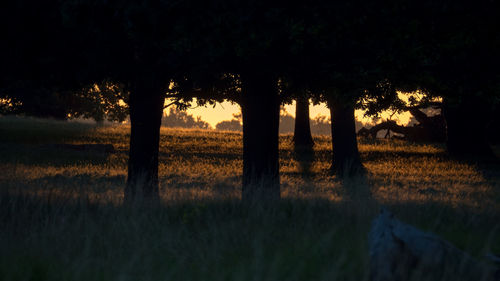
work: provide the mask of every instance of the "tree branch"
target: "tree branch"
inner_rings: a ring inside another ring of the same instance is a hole
[[[175,101],[170,103],[166,105],[165,104],[163,108],[165,109],[171,106],[172,105],[179,103],[177,102],[179,101]]]

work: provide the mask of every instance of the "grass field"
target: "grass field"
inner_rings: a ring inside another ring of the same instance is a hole
[[[280,140],[280,162],[282,201],[276,206],[263,209],[239,204],[242,164],[242,134],[213,131],[162,129],[160,155],[160,188],[163,204],[152,208],[131,209],[121,206],[122,194],[126,178],[129,126],[97,127],[87,124],[0,117],[0,280],[368,280],[368,254],[367,235],[371,222],[382,205],[393,211],[399,219],[444,237],[460,248],[479,258],[489,252],[500,253],[500,166],[496,164],[479,164],[447,158],[443,146],[430,144],[414,144],[398,141],[360,141],[360,151],[369,175],[347,182],[340,182],[328,172],[331,156],[331,144],[329,137],[316,137],[314,152],[294,151],[290,135],[282,135]],[[117,151],[109,153],[64,149],[56,145],[61,143],[82,144],[113,144]]]

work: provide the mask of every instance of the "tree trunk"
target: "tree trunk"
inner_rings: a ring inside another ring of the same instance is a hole
[[[493,159],[495,158],[487,139],[487,120],[490,119],[488,105],[474,98],[469,98],[456,105],[445,101],[443,108],[443,112],[446,122],[446,142],[448,153],[453,156],[462,157],[473,157],[479,159]]]
[[[357,144],[355,128],[354,106],[348,103],[343,103],[333,99],[331,99],[329,103],[331,115],[332,143],[333,158],[332,169],[335,174],[340,178],[356,176],[363,172],[364,168],[361,162]]]
[[[500,104],[497,104],[492,112],[492,118],[491,118],[487,128],[488,134],[487,132],[488,137],[488,141],[492,144],[496,145],[500,145]]]
[[[161,119],[163,113],[164,97],[163,88],[154,81],[140,81],[135,84],[130,95],[130,114],[131,126],[130,145],[128,167],[128,176],[124,200],[126,204],[141,202],[159,202],[158,169],[158,159]]]
[[[305,98],[298,98],[296,101],[296,111],[295,120],[294,135],[293,139],[295,146],[311,146],[314,144],[313,139],[311,134],[309,112],[309,99]]]
[[[242,96],[241,103],[243,123],[243,177],[242,200],[245,202],[255,202],[279,199],[280,195],[279,162],[278,152],[279,140],[279,119],[280,105],[276,81],[273,77],[259,73],[248,73],[241,76],[242,80]]]

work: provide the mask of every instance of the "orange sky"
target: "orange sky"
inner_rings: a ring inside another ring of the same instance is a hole
[[[229,120],[233,119],[233,114],[237,114],[240,113],[240,107],[236,104],[232,104],[228,102],[223,102],[225,103],[217,104],[215,108],[211,106],[205,107],[200,107],[192,108],[187,110],[188,114],[192,114],[194,117],[201,116],[202,120],[206,121],[214,128],[217,123],[225,120]],[[325,104],[316,105],[316,106],[310,105],[310,118],[312,119],[319,115],[329,116],[329,111]],[[403,114],[397,114],[392,117],[392,120],[396,120],[400,125],[406,125],[409,121],[411,115],[408,112]],[[357,109],[356,114],[356,118],[364,123],[370,122],[370,118],[363,118],[363,111]],[[295,107],[293,103],[292,105],[286,105],[285,109],[290,115],[295,116]],[[390,114],[389,112],[383,112],[381,116],[384,119],[388,118]]]

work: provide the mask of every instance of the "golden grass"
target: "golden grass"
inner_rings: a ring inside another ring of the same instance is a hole
[[[121,198],[126,176],[129,126],[121,125],[110,127],[90,127],[59,140],[40,141],[35,143],[28,141],[23,145],[19,142],[3,149],[12,161],[0,161],[0,183],[3,188],[29,191],[40,193],[77,191],[95,199],[117,201]],[[369,174],[363,183],[375,199],[382,203],[434,201],[453,206],[465,205],[475,208],[490,207],[498,210],[499,172],[487,179],[477,165],[447,158],[442,146],[430,144],[412,144],[400,141],[382,141],[360,142],[359,149]],[[159,178],[162,199],[168,202],[214,199],[240,198],[242,162],[242,137],[241,133],[200,130],[161,128]],[[280,168],[283,198],[318,198],[335,201],[343,200],[342,184],[330,175],[331,143],[327,136],[316,136],[314,152],[305,158],[295,151],[291,142],[291,135],[281,135],[280,140]],[[117,149],[116,153],[105,155],[68,151],[54,151],[42,145],[62,141],[75,144],[88,143],[111,143]],[[64,158],[63,164],[55,158]],[[16,152],[20,155],[20,161],[15,157]],[[45,154],[45,158],[37,159]]]

